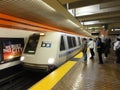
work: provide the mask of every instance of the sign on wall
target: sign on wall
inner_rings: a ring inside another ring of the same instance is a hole
[[[22,53],[24,45],[24,39],[22,38],[0,38],[0,62],[2,63],[15,60],[19,60],[20,57]]]

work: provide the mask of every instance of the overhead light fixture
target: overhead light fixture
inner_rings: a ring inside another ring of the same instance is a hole
[[[44,33],[40,33],[40,36],[44,36],[46,34]]]
[[[111,31],[120,31],[120,28],[114,28],[116,29],[111,29]]]
[[[79,7],[81,8],[76,8],[76,16],[80,16],[89,15],[93,14],[99,10],[99,5],[91,5],[91,6]]]
[[[114,31],[114,29],[111,29],[111,31]]]
[[[56,10],[46,3],[44,1],[40,0],[39,0],[40,2],[41,3],[45,6],[51,10],[55,12]]]
[[[93,29],[101,28],[99,27],[88,27],[88,29],[92,29],[95,28]]]
[[[118,28],[116,29],[114,30],[116,31],[120,31],[120,29]]]
[[[67,22],[71,23],[72,24],[77,27],[81,27],[72,21],[68,19],[67,18]]]
[[[81,22],[82,25],[90,25],[99,23],[99,21],[85,21],[87,22],[82,23],[84,22]]]

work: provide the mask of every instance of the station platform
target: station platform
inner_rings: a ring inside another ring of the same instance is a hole
[[[115,55],[113,51],[111,51],[110,55],[106,58],[102,59],[104,60],[104,64],[98,64],[98,61],[97,52],[94,60],[89,59],[89,50],[88,52],[88,58],[87,63],[84,63],[82,60],[82,53],[80,53],[71,60],[66,63],[59,68],[52,72],[46,77],[41,80],[37,83],[28,89],[29,90],[120,90],[120,64],[113,63],[115,62]],[[104,58],[104,55],[103,56]]]

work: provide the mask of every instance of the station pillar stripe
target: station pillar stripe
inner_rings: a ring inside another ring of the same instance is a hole
[[[27,90],[51,90],[62,77],[74,66],[77,62],[73,61],[68,61],[68,62],[64,64],[59,68],[54,71],[47,76],[37,83]]]

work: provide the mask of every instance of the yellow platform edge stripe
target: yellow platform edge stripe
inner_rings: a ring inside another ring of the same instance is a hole
[[[82,58],[83,57],[83,53],[81,52],[74,57],[75,58]]]
[[[74,58],[82,58],[83,56],[83,52],[81,52],[77,54]],[[87,48],[87,51],[89,51],[89,48]]]
[[[73,66],[78,62],[73,61],[69,61],[67,62],[57,69],[41,80],[30,88],[27,90],[50,90],[55,86],[58,81],[60,81],[60,80]]]

